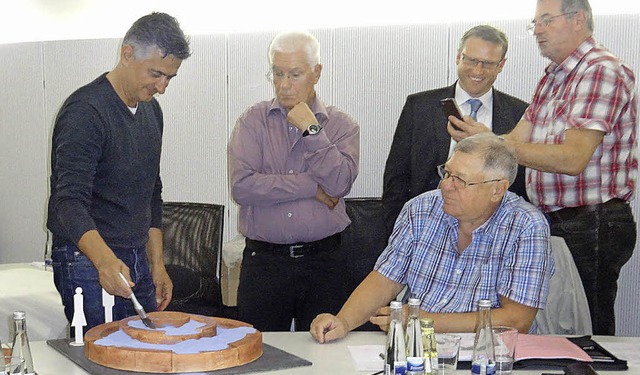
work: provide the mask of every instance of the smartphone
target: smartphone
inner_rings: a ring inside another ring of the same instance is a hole
[[[461,120],[463,120],[461,112],[454,98],[445,98],[440,101],[441,108],[446,118],[453,116]],[[457,130],[461,130],[460,128],[452,124],[453,128]]]

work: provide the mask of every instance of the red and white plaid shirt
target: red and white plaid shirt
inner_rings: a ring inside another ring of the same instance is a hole
[[[547,173],[527,168],[527,192],[532,202],[547,212],[565,208],[603,203],[613,198],[629,200],[633,193],[638,168],[636,139],[637,107],[635,92],[635,78],[632,70],[606,49],[596,44],[592,37],[584,41],[561,65],[550,63],[536,89],[532,102],[523,117],[532,124],[531,143],[560,144],[564,142],[565,130],[572,128],[597,130],[605,133],[602,143],[596,148],[584,171],[576,176],[554,173]]]

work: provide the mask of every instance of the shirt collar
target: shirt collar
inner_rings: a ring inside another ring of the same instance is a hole
[[[461,84],[457,80],[455,88],[455,99],[457,103],[463,104],[468,100],[473,98],[459,85]],[[482,102],[482,106],[489,109],[492,108],[493,88],[492,88],[481,96],[477,98]]]
[[[589,51],[596,47],[596,43],[594,37],[589,37],[584,41],[559,65],[552,61],[547,67],[545,71],[549,74],[556,74],[562,72],[566,74],[570,73],[579,63]]]

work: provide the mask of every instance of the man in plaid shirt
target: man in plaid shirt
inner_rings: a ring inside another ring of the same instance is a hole
[[[517,328],[521,333],[535,332],[534,320],[539,309],[545,309],[550,277],[554,271],[554,262],[549,243],[549,225],[542,212],[519,196],[507,190],[515,179],[518,167],[515,153],[510,145],[492,134],[479,134],[456,143],[453,154],[446,163],[437,167],[441,180],[438,189],[426,192],[408,201],[403,208],[396,222],[388,245],[379,257],[373,269],[352,293],[337,315],[320,314],[312,321],[310,333],[320,343],[337,340],[368,321],[386,330],[389,325],[389,303],[407,285],[410,294],[421,301],[421,317],[431,317],[438,332],[474,332],[477,316],[477,300],[490,299],[492,303],[492,321],[494,325],[504,325]]]
[[[513,131],[503,137],[516,148],[519,163],[527,167],[527,191],[531,201],[547,213],[551,226],[551,235],[563,236],[572,254],[583,282],[590,308],[594,334],[615,335],[614,308],[619,272],[632,255],[636,240],[636,225],[628,202],[634,191],[638,164],[636,153],[637,104],[635,94],[635,78],[632,70],[594,40],[592,12],[588,0],[538,0],[535,17],[528,29],[535,36],[541,53],[551,61],[537,87],[530,105]],[[448,127],[453,137],[459,139],[471,134],[487,130],[480,124],[468,119],[464,122],[450,119],[452,123],[463,128],[463,133]]]

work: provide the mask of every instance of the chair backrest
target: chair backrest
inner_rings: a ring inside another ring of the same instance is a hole
[[[551,235],[551,246],[555,264],[555,272],[550,281],[546,309],[538,311],[535,320],[538,334],[579,335],[592,335],[592,328],[589,307],[582,283],[572,256],[563,238]]]
[[[223,240],[224,206],[216,204],[179,202],[164,202],[163,207],[163,246],[165,266],[174,284],[174,298],[167,309],[205,315],[220,315],[222,311],[222,302],[220,282],[222,240]]]
[[[356,287],[368,274],[372,269],[379,255],[386,246],[387,242],[384,223],[384,219],[382,213],[382,203],[380,198],[347,198],[345,201],[347,214],[351,220],[351,224],[343,231],[341,241],[341,248],[349,263],[351,272],[350,277]]]
[[[381,198],[376,198],[345,198],[346,211],[351,221],[350,225],[342,232],[341,241],[341,255],[346,271],[344,277],[343,287],[347,297],[371,271],[378,257],[386,246],[387,240]],[[357,330],[378,330],[377,326],[366,324]]]

